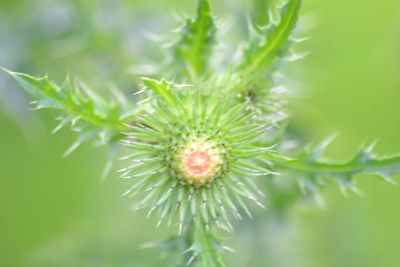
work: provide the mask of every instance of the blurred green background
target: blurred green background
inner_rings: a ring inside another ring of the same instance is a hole
[[[89,144],[84,145],[69,157],[62,158],[62,154],[74,140],[74,134],[67,130],[52,136],[49,131],[56,125],[53,111],[30,112],[27,103],[29,99],[10,77],[0,72],[0,266],[166,266],[172,255],[162,255],[158,249],[140,249],[141,245],[150,241],[159,241],[171,231],[162,227],[156,231],[154,220],[146,221],[143,213],[130,213],[131,199],[119,197],[129,185],[112,173],[102,184],[99,178],[107,156],[107,148],[94,148]],[[301,46],[313,53],[301,62],[285,68],[297,85],[290,105],[293,113],[293,124],[309,134],[308,139],[320,139],[335,132],[340,132],[340,136],[329,149],[329,156],[336,159],[349,158],[362,143],[378,139],[377,152],[384,154],[400,152],[400,2],[396,0],[375,1],[353,0],[322,1],[316,0],[304,0],[303,16],[308,25],[315,25],[307,33],[313,38]],[[38,75],[48,74],[58,82],[68,73],[75,77],[80,77],[99,91],[111,84],[132,93],[136,89],[135,78],[128,70],[137,63],[150,63],[161,56],[156,43],[147,38],[149,32],[162,33],[175,27],[174,14],[193,14],[197,0],[81,0],[0,0],[0,65],[13,70]],[[277,224],[271,228],[261,221],[253,222],[261,231],[256,238],[244,230],[239,231],[229,243],[239,252],[225,254],[228,266],[321,267],[400,267],[400,189],[371,176],[360,176],[357,181],[365,196],[343,196],[335,186],[328,187],[322,194],[327,204],[324,210],[311,203],[301,203],[292,209],[286,229]],[[213,0],[217,15],[226,19],[252,11],[253,2],[248,0]],[[243,27],[241,19],[235,19],[236,27]]]

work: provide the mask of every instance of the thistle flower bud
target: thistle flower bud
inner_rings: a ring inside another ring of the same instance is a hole
[[[269,170],[254,164],[253,158],[268,152],[267,148],[256,146],[254,141],[266,131],[266,125],[261,127],[251,119],[253,115],[243,104],[233,104],[227,99],[203,95],[191,88],[180,88],[176,87],[169,90],[177,90],[166,99],[160,98],[153,102],[151,108],[147,108],[139,119],[139,123],[131,127],[130,138],[125,144],[136,151],[129,157],[135,163],[123,170],[123,177],[135,179],[132,189],[126,193],[133,193],[144,190],[148,193],[138,205],[138,209],[150,205],[150,214],[157,210],[159,214],[159,224],[169,215],[171,220],[176,214],[179,219],[180,230],[184,223],[193,219],[200,219],[207,225],[213,223],[230,230],[229,213],[238,218],[242,218],[236,203],[248,212],[246,205],[242,198],[246,198],[252,200],[261,206],[250,188],[256,188],[253,177],[269,174]]]

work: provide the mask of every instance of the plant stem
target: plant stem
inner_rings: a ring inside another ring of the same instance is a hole
[[[196,261],[196,259],[192,260],[193,254],[191,251],[189,251],[193,244],[194,240],[193,241],[194,232],[194,228],[192,224],[189,224],[188,228],[184,233],[182,240],[183,246],[181,267],[190,267],[195,265]]]
[[[309,162],[302,160],[297,160],[282,162],[275,162],[275,166],[279,169],[281,169],[298,172],[330,173],[340,173],[361,172],[365,170],[372,169],[376,169],[383,168],[400,164],[400,156],[397,156],[389,158],[373,160],[364,163],[354,164],[354,162],[342,163],[337,163],[313,162]]]

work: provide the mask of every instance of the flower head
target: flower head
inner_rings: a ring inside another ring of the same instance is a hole
[[[138,124],[130,127],[129,138],[125,143],[128,147],[135,149],[133,153],[125,158],[132,160],[133,164],[127,168],[123,169],[123,177],[134,179],[134,185],[126,194],[134,194],[141,191],[147,192],[145,198],[138,204],[138,208],[150,205],[149,214],[157,210],[160,217],[159,224],[168,216],[172,220],[174,215],[178,215],[180,228],[188,221],[192,219],[201,219],[208,225],[213,222],[227,229],[231,228],[228,211],[240,219],[240,214],[237,203],[248,213],[243,197],[253,200],[260,205],[251,189],[257,189],[252,177],[266,175],[271,173],[266,169],[248,160],[264,153],[268,153],[269,147],[258,147],[252,143],[265,132],[267,126],[252,122],[252,113],[245,108],[244,104],[233,104],[227,99],[216,98],[209,95],[205,95],[191,88],[181,88],[168,84],[170,90],[176,90],[172,98],[159,98],[151,104],[151,108],[147,107],[141,116]],[[168,86],[164,82],[153,82],[158,86]]]

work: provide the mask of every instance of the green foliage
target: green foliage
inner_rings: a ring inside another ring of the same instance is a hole
[[[278,22],[271,21],[268,25],[262,26],[250,23],[249,28],[249,40],[242,51],[240,57],[230,63],[222,75],[215,78],[217,84],[221,91],[231,95],[236,96],[238,101],[249,104],[249,109],[252,109],[256,114],[255,119],[259,121],[268,121],[276,124],[286,118],[283,108],[285,101],[281,98],[284,91],[280,85],[275,82],[275,70],[286,61],[290,61],[287,55],[291,44],[295,43],[293,34],[298,18],[298,13],[300,8],[301,0],[290,0],[279,9],[280,17]],[[268,14],[267,9],[264,14]]]
[[[25,74],[8,71],[7,72],[15,78],[20,85],[32,96],[35,109],[49,108],[60,110],[64,113],[58,117],[59,125],[52,131],[55,133],[66,125],[70,124],[73,130],[79,133],[78,140],[66,151],[66,155],[70,153],[79,146],[80,143],[90,139],[96,139],[104,144],[111,143],[115,143],[123,137],[122,133],[128,128],[123,123],[128,123],[136,110],[130,107],[124,96],[117,92],[113,95],[113,100],[107,101],[95,93],[84,85],[75,86],[68,77],[61,87],[52,82],[46,77],[36,78]]]
[[[373,153],[374,144],[361,149],[353,158],[345,162],[334,162],[323,157],[326,148],[329,142],[323,142],[319,145],[315,146],[311,146],[305,150],[293,159],[284,159],[275,162],[277,168],[283,172],[288,172],[291,176],[296,177],[303,192],[307,194],[309,193],[316,194],[320,190],[320,186],[325,185],[327,181],[333,181],[339,185],[343,193],[349,190],[359,193],[358,189],[356,188],[354,178],[359,174],[363,174],[376,175],[391,183],[394,183],[393,176],[400,172],[400,156],[398,155],[379,157]]]
[[[212,16],[209,0],[200,0],[197,12],[197,17],[193,20],[189,18],[179,32],[180,34],[178,38],[172,46],[172,56],[169,60],[169,63],[167,69],[175,66],[175,74],[181,77],[181,73],[185,79],[194,80],[200,77],[208,72],[208,65],[210,57],[212,53],[212,48],[215,41],[215,37],[216,29],[214,20]]]
[[[232,231],[231,216],[241,220],[243,211],[252,217],[246,199],[250,199],[256,205],[264,207],[255,194],[263,195],[255,177],[267,180],[279,173],[288,173],[291,180],[297,181],[304,193],[318,194],[321,186],[328,180],[336,181],[344,190],[349,188],[355,191],[354,176],[358,174],[376,174],[391,182],[394,174],[400,171],[400,156],[378,157],[372,153],[372,146],[361,150],[352,160],[342,163],[332,162],[322,157],[327,143],[305,149],[293,156],[284,151],[274,151],[285,139],[285,128],[280,128],[276,122],[286,122],[283,113],[282,89],[275,80],[275,71],[285,60],[289,47],[293,42],[301,0],[288,0],[280,9],[280,18],[278,23],[271,21],[269,25],[251,25],[249,41],[238,58],[226,58],[218,67],[213,59],[213,46],[215,42],[216,27],[208,0],[199,0],[197,16],[194,20],[189,19],[182,28],[178,40],[172,45],[172,54],[162,68],[175,79],[167,79],[163,76],[142,79],[144,101],[133,104],[117,93],[108,101],[84,86],[76,86],[67,79],[61,87],[45,78],[35,78],[25,74],[9,72],[32,97],[37,108],[51,108],[63,111],[60,125],[56,130],[69,123],[79,134],[78,140],[67,153],[87,139],[97,139],[113,145],[120,140],[131,152],[123,158],[129,161],[128,166],[120,170],[122,178],[131,179],[133,184],[125,195],[145,195],[136,205],[137,209],[149,208],[148,216],[156,212],[159,226],[164,221],[177,226],[180,237],[172,237],[169,242],[160,243],[159,247],[184,247],[189,256],[188,265],[201,262],[203,266],[220,267],[224,265],[219,254],[224,247],[215,233],[217,229]],[[299,188],[290,187],[283,191],[275,190],[271,184],[268,189],[280,199],[295,196]],[[182,238],[190,244],[181,245]]]
[[[221,251],[221,246],[220,242],[213,234],[208,232],[202,223],[198,223],[196,227],[194,234],[195,235],[194,239],[194,243],[191,248],[193,252],[193,256],[201,256],[203,266],[212,267],[223,267],[225,266],[219,254],[220,249]]]
[[[152,79],[146,78],[142,78],[143,83],[145,87],[146,88],[151,90],[158,96],[162,98],[168,102],[172,106],[176,107],[176,103],[172,93],[171,90],[172,84],[164,80],[160,81],[157,81]]]
[[[251,37],[254,41],[249,44],[247,48],[243,51],[244,55],[243,59],[239,66],[239,69],[243,69],[246,74],[251,75],[261,73],[264,69],[268,69],[281,57],[282,51],[288,44],[296,24],[301,1],[299,0],[290,0],[281,9],[281,14],[279,24],[272,23],[264,29],[259,27],[256,24],[252,32],[255,36]]]

